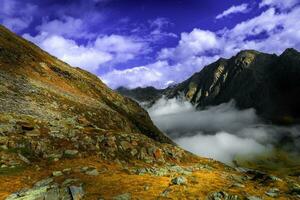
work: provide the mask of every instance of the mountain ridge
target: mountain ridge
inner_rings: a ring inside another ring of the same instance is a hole
[[[152,100],[156,100],[161,97],[172,98],[182,96],[193,104],[199,109],[209,106],[227,102],[234,98],[239,109],[255,108],[257,112],[262,118],[276,122],[283,122],[287,119],[297,122],[299,118],[299,108],[297,105],[298,99],[296,94],[300,92],[297,77],[300,73],[300,54],[296,49],[288,48],[281,55],[269,54],[260,52],[253,50],[244,50],[232,57],[228,59],[221,58],[214,62],[204,67],[201,71],[197,72],[186,80],[174,86],[161,90],[160,95],[156,95]],[[286,100],[280,96],[285,94],[284,90],[289,90],[292,97],[286,96]],[[141,88],[139,93],[143,94]]]

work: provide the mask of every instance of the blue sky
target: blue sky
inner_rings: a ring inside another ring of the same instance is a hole
[[[300,50],[300,0],[258,0],[254,1],[236,0],[212,0],[208,1],[194,0],[66,0],[0,0],[0,23],[4,25],[25,38],[30,40],[45,50],[70,64],[87,70],[97,75],[107,84],[113,88],[124,86],[132,88],[140,86],[142,87],[151,85],[160,88],[182,81],[205,66],[221,57],[228,58],[243,49],[256,49],[264,52],[280,54],[285,48],[292,47]]]

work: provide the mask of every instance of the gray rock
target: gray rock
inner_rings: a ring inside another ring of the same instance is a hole
[[[240,183],[233,183],[232,186],[235,187],[244,188],[246,186]]]
[[[129,193],[126,193],[113,197],[113,200],[130,200],[131,198],[131,194]]]
[[[62,186],[66,186],[70,185],[70,184],[78,181],[78,179],[66,179],[62,184]]]
[[[91,169],[89,170],[88,170],[84,173],[91,176],[98,176],[99,174],[98,170],[96,169]]]
[[[256,196],[249,196],[245,198],[248,200],[262,200],[262,199]]]
[[[53,178],[48,178],[41,180],[35,183],[34,187],[39,187],[46,186],[53,182]]]
[[[217,191],[219,192],[214,192],[208,195],[206,199],[207,200],[241,200],[241,199],[238,195],[234,195],[228,194],[227,193],[222,191]]]
[[[60,171],[53,171],[52,174],[54,177],[62,176],[64,174]]]
[[[289,186],[290,193],[300,195],[300,185],[296,183],[290,183]]]
[[[22,200],[20,199],[27,200],[36,200],[43,199],[49,188],[49,186],[42,186],[44,187],[39,187],[23,191],[20,191],[13,194],[7,197],[6,200]]]
[[[165,197],[167,197],[172,190],[170,189],[172,188],[166,188],[160,195],[160,196]]]
[[[78,154],[78,150],[65,150],[64,153],[66,156],[74,156]]]
[[[18,154],[19,158],[24,162],[27,164],[30,164],[31,163],[26,157],[19,153]]]
[[[187,179],[185,177],[181,176],[177,177],[171,180],[171,183],[177,185],[182,185],[187,183]]]
[[[70,186],[69,189],[73,200],[79,200],[83,198],[84,194],[83,188],[81,186],[77,187],[79,186]]]
[[[52,189],[48,190],[44,197],[44,200],[55,200],[60,199],[60,191],[57,187],[53,187],[55,188],[50,188]]]
[[[274,198],[277,197],[278,197],[279,193],[279,189],[277,188],[272,188],[266,192],[266,196],[267,195]]]

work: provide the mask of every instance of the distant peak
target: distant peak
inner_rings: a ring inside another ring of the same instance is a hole
[[[296,49],[292,48],[288,48],[280,55],[289,55],[300,54]]]

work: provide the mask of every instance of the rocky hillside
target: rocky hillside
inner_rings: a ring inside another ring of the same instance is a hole
[[[188,153],[172,143],[167,137],[154,126],[147,113],[135,102],[114,92],[107,87],[95,76],[78,68],[74,68],[43,51],[38,47],[0,26],[0,199],[15,200],[36,200],[40,199],[51,200],[63,199],[70,200],[86,199],[90,200],[107,199],[121,200],[138,199],[207,199],[211,200],[222,199],[269,199],[273,197],[280,199],[299,199],[300,191],[299,180],[294,176],[280,178],[269,174],[253,170],[229,167],[210,159],[200,158]]]
[[[273,121],[287,123],[294,122],[298,122],[300,117],[300,107],[298,103],[300,100],[300,82],[297,80],[300,75],[300,53],[293,49],[287,49],[279,56],[272,54],[267,54],[252,50],[248,50],[242,51],[235,56],[229,59],[222,58],[211,64],[205,67],[199,72],[195,74],[185,81],[162,91],[161,94],[169,98],[183,96],[188,100],[199,108],[212,105],[217,105],[234,99],[238,107],[242,109],[249,108],[255,108],[260,116]]]

